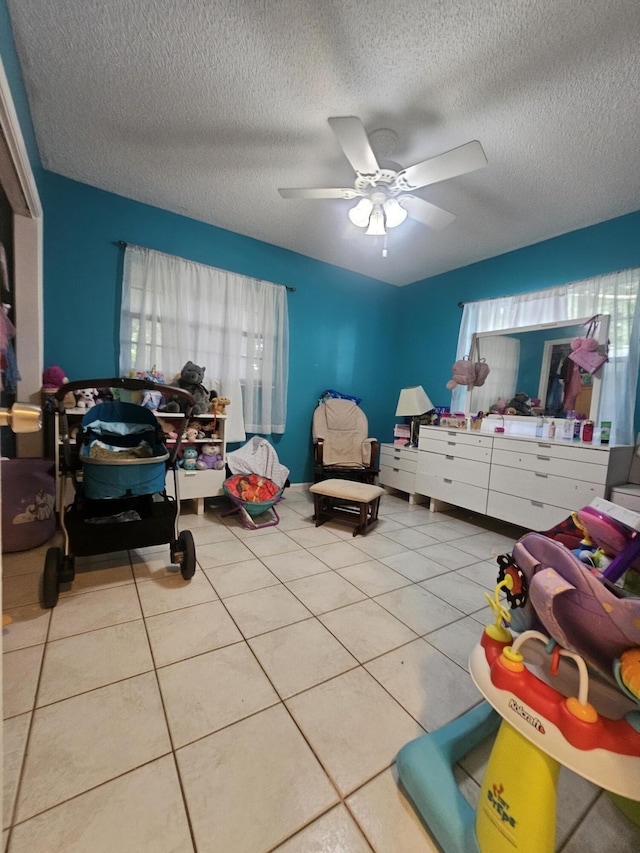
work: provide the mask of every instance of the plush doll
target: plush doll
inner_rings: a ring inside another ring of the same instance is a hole
[[[171,422],[163,419],[162,420],[158,419],[160,420],[161,427],[164,434],[165,440],[173,440],[177,439],[177,432]]]
[[[199,421],[193,420],[188,423],[187,430],[195,430],[196,434],[195,438],[200,439],[205,438],[205,434]]]
[[[226,407],[231,404],[231,399],[224,397],[215,397],[211,402],[211,411],[216,414],[222,415],[226,414]]]
[[[179,464],[185,470],[196,470],[196,462],[198,455],[196,448],[192,447],[187,447],[183,450],[182,459]]]
[[[202,383],[204,378],[206,368],[197,365],[189,360],[183,367],[177,382],[178,386],[192,394],[196,402],[193,410],[193,414],[202,414],[209,411],[209,393]],[[170,412],[184,412],[188,409],[187,401],[182,397],[175,397],[167,403],[165,411]]]
[[[201,452],[196,462],[196,468],[200,470],[205,470],[210,469],[221,470],[225,465],[222,457],[217,451],[214,445],[210,444],[204,444],[201,448]]]
[[[95,401],[98,393],[96,388],[86,388],[84,389],[80,389],[75,392],[76,406],[78,408],[84,408],[89,409],[96,405]]]
[[[215,419],[208,422],[199,422],[199,425],[204,437],[209,439],[213,438],[217,439],[220,437],[217,429],[218,427],[217,420]]]
[[[143,390],[141,393],[141,400],[140,405],[145,408],[155,411],[162,411],[167,407],[162,392],[157,391]]]
[[[489,413],[505,414],[504,413],[507,405],[504,399],[498,397],[498,400],[489,407]]]
[[[188,427],[185,431],[184,437],[185,441],[191,442],[196,441],[199,437],[197,428]]]

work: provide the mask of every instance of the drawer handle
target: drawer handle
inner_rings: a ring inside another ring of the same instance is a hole
[[[399,472],[400,469],[396,468],[391,469],[395,472]]]
[[[532,500],[530,501],[531,505],[542,508],[544,507],[544,503],[538,501]]]
[[[446,478],[444,478],[444,482],[448,484],[452,484],[453,482],[453,480]]]
[[[538,447],[543,448],[550,448],[551,446],[550,444],[538,443]]]
[[[447,444],[447,445],[452,446],[456,446],[456,442],[452,441],[448,441]]]
[[[449,460],[453,460],[456,458],[452,455],[445,455],[445,459]]]
[[[550,457],[549,456],[538,455],[535,457],[539,460],[544,461],[550,461]]]
[[[456,436],[456,433],[451,431],[449,431],[448,434],[449,435],[453,437],[454,436]]]
[[[536,472],[534,472],[536,477],[544,478],[544,479],[548,478],[548,474],[544,473]]]

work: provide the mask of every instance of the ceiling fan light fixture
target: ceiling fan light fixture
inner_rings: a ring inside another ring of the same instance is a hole
[[[402,205],[397,202],[395,198],[390,198],[384,204],[384,211],[387,228],[394,228],[398,225],[402,225],[407,217],[407,212]]]
[[[373,209],[373,203],[367,198],[362,198],[355,206],[348,211],[348,215],[351,222],[358,227],[364,228],[368,226],[371,213]]]
[[[403,223],[407,217],[407,211],[399,203],[396,199],[388,199],[384,205],[384,210],[386,221],[386,225],[389,229],[395,227]]]
[[[370,216],[368,227],[365,234],[371,236],[382,236],[386,235],[385,222],[385,216],[381,205],[374,205],[373,209]]]

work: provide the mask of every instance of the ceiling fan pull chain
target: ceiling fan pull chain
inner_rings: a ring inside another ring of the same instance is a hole
[[[388,257],[388,253],[387,244],[388,237],[387,233],[385,233],[383,241],[382,258],[387,258]]]

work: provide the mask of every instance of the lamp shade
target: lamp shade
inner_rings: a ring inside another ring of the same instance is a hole
[[[421,385],[401,389],[396,411],[396,416],[414,416],[425,413],[435,408]]]

